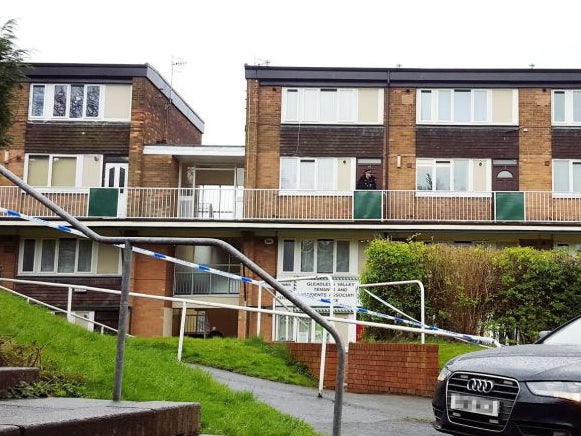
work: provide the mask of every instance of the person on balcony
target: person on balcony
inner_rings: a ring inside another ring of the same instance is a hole
[[[356,190],[373,190],[377,189],[375,175],[374,177],[370,168],[367,168],[363,173],[359,179],[356,186]]]

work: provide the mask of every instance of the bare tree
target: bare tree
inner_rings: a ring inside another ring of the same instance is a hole
[[[0,30],[0,147],[6,147],[10,142],[8,131],[13,121],[13,109],[11,104],[12,94],[15,87],[26,80],[24,70],[29,66],[24,62],[24,58],[27,54],[26,50],[16,48],[15,42],[16,38],[14,31],[16,25],[16,21],[12,19],[3,24]]]

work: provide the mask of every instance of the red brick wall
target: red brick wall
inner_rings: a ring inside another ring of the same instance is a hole
[[[152,295],[165,296],[173,296],[172,282],[173,264],[144,255],[134,254],[131,291]],[[171,302],[141,298],[132,298],[131,304],[132,308],[132,319],[131,334],[147,337],[156,336],[162,336],[163,332],[164,308],[171,308]],[[161,246],[143,246],[143,248],[157,252],[173,256],[174,252],[173,247]]]
[[[552,191],[552,169],[551,162],[552,158],[551,121],[551,93],[548,88],[542,89],[519,89],[519,115],[520,119],[519,144],[519,190],[524,191]]]
[[[415,101],[416,89],[410,89],[396,88],[389,91],[389,109],[385,115],[390,117],[386,121],[388,126],[389,142],[387,165],[388,178],[387,189],[394,190],[415,190],[415,171],[416,151],[415,147],[416,137],[416,108]],[[397,166],[397,156],[401,156],[401,164],[399,168]]]
[[[9,152],[9,160],[6,164],[4,160],[4,149],[0,149],[0,162],[9,170],[22,179],[24,171],[24,151],[25,143],[26,123],[28,115],[29,89],[28,83],[15,88],[12,95],[11,104],[13,112],[13,123],[8,132],[12,142],[7,149]],[[12,182],[0,175],[0,186],[14,186]]]
[[[358,393],[392,393],[425,396],[431,397],[439,370],[438,365],[438,346],[432,344],[428,345],[414,344],[372,344],[350,343],[346,367],[347,391]],[[321,344],[301,343],[286,343],[293,358],[305,364],[313,375],[318,379],[320,363]],[[327,347],[324,383],[325,388],[333,388],[335,383],[337,361],[335,344],[329,344]]]
[[[257,236],[253,234],[246,234],[242,240],[242,247],[241,251],[245,255],[269,274],[274,277],[276,276],[277,252],[277,242],[274,237],[274,243],[268,245],[264,243],[265,236]],[[241,338],[256,336],[257,332],[257,313],[253,312],[239,311],[238,324],[238,337]],[[240,291],[239,304],[242,305],[257,307],[259,287],[255,285],[243,284],[244,289]],[[261,335],[267,341],[272,341],[272,315],[261,313]],[[261,304],[262,308],[270,308],[272,305],[272,298],[269,292],[263,288]],[[246,268],[243,275],[257,280],[263,279]]]
[[[278,188],[279,180],[280,138],[281,104],[281,87],[259,87],[255,81],[248,81],[246,160],[246,178],[245,187],[250,188]]]
[[[130,134],[129,179],[129,186],[148,186],[145,182],[152,179],[177,180],[177,165],[167,166],[155,166],[155,160],[150,156],[143,156],[143,145],[148,144],[154,144],[162,142],[173,144],[186,144],[197,145],[201,144],[202,133],[189,122],[177,109],[173,108],[169,111],[168,119],[167,138],[165,137],[166,113],[167,98],[146,78],[136,78],[133,83],[131,126]],[[165,183],[157,186],[168,186]]]

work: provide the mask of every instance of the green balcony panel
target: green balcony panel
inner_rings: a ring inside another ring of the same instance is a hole
[[[354,219],[365,220],[380,220],[382,217],[382,191],[354,191],[353,204],[353,215]]]
[[[118,197],[119,193],[117,188],[90,188],[89,195],[89,199],[88,216],[95,217],[117,217]]]
[[[524,192],[499,192],[495,194],[495,219],[498,221],[524,221]]]

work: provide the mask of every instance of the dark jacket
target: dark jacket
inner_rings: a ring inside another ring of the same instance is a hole
[[[356,186],[356,189],[361,190],[373,190],[377,189],[376,184],[376,180],[375,176],[371,175],[368,179],[364,173],[359,179]]]

